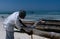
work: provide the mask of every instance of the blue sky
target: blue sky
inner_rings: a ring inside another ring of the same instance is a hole
[[[60,10],[60,0],[0,0],[0,11],[16,11],[21,9],[32,10]]]

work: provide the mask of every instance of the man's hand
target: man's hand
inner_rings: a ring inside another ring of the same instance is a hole
[[[33,31],[31,31],[26,33],[29,35],[32,35],[33,33]]]

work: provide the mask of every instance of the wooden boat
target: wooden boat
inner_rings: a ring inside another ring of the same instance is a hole
[[[36,27],[37,28],[33,29],[33,34],[45,37],[52,39],[60,39],[60,20],[43,20],[39,21],[36,25]],[[35,21],[24,21],[23,23],[27,25],[31,25],[31,27],[34,23],[35,25]],[[45,21],[43,24],[42,21]]]
[[[47,31],[53,32],[57,32],[60,33],[60,20],[41,20],[46,22],[44,23],[39,22],[38,25],[37,23],[38,29],[42,30],[40,29]]]

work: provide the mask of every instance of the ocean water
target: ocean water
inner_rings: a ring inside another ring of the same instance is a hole
[[[60,11],[27,11],[27,14],[25,19],[31,20],[35,20],[46,19],[56,20],[60,20]],[[4,18],[4,19],[10,15],[11,14],[13,13],[0,13],[0,18]]]

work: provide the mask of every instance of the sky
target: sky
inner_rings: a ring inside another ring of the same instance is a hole
[[[0,11],[17,11],[21,9],[30,10],[60,10],[60,0],[0,0]]]

